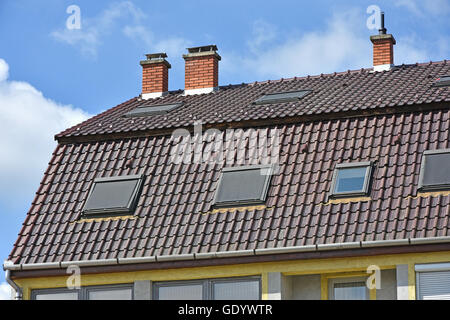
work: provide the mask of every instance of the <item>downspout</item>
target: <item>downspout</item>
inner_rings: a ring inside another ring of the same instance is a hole
[[[7,269],[6,272],[6,280],[9,285],[14,289],[16,294],[15,295],[15,300],[22,300],[23,296],[22,293],[22,289],[11,279],[10,274],[10,270]]]

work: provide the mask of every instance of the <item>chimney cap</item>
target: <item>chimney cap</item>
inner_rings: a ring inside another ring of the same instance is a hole
[[[218,50],[216,45],[205,45],[207,46],[203,46],[187,48],[188,52],[188,54],[184,54],[183,57],[184,59],[188,58],[192,58],[204,56],[208,56],[212,55],[216,57],[220,62],[221,58],[217,51]]]
[[[167,56],[167,54],[163,52],[159,53],[157,53],[145,54],[145,55],[147,59],[145,60],[140,61],[141,66],[142,65],[145,65],[157,63],[164,63],[168,68],[172,68],[171,67],[170,63],[166,60],[165,59]]]
[[[392,34],[377,34],[379,35],[374,35],[370,36],[370,39],[372,43],[376,43],[376,42],[388,40],[392,42],[392,44],[396,45],[396,41]]]
[[[167,58],[167,54],[164,52],[160,52],[162,53],[157,53],[145,54],[145,55],[147,58],[147,60],[160,59],[162,59]]]
[[[216,45],[205,45],[207,46],[203,46],[187,48],[188,52],[191,53],[211,52],[215,52],[218,50]]]

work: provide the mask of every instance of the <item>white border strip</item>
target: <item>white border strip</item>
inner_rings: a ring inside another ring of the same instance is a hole
[[[420,272],[442,271],[450,271],[450,263],[436,263],[432,264],[419,264],[415,265],[415,271]]]
[[[205,94],[213,92],[217,90],[219,88],[215,87],[211,87],[207,88],[203,88],[193,89],[185,90],[184,93],[185,96],[188,95]]]
[[[385,64],[381,65],[373,66],[373,70],[374,72],[389,71],[393,66],[394,68],[394,64]]]
[[[146,100],[156,98],[162,97],[168,93],[166,92],[155,92],[153,93],[142,93],[141,95],[142,99]]]

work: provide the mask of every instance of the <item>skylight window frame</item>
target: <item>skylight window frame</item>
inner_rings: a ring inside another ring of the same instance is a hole
[[[340,163],[336,164],[334,171],[330,190],[329,195],[332,198],[343,198],[363,196],[368,196],[370,192],[371,181],[374,163],[371,161],[366,162],[358,162]],[[366,166],[366,171],[364,177],[364,183],[361,191],[336,192],[336,188],[338,181],[337,181],[339,170],[344,169],[361,168]]]
[[[252,103],[258,105],[264,104],[268,104],[281,103],[299,101],[312,92],[312,90],[310,89],[303,89],[301,90],[294,90],[282,92],[267,93],[261,96]],[[271,99],[267,97],[278,95],[293,93],[297,93],[295,92],[300,92],[305,93],[300,97],[279,98],[275,98]]]
[[[447,149],[442,149],[426,150],[423,152],[421,161],[418,187],[419,191],[437,191],[446,190],[450,189],[450,183],[439,184],[429,185],[424,185],[425,172],[426,162],[426,158],[428,155],[439,154],[446,154],[446,153],[450,154],[450,148],[445,148]]]
[[[163,115],[168,113],[179,108],[185,104],[182,102],[174,102],[176,103],[172,103],[153,105],[145,105],[139,106],[129,111],[122,116],[125,117],[130,118],[133,117],[143,117],[155,115]],[[172,107],[166,110],[158,110],[155,108],[160,107],[164,107],[166,106],[172,106]]]
[[[443,75],[436,81],[433,84],[434,87],[445,87],[450,86],[450,75]],[[442,79],[445,78],[449,78],[445,80]]]
[[[267,198],[269,188],[274,171],[274,167],[271,163],[267,165],[255,165],[239,166],[229,167],[223,168],[219,179],[213,200],[212,205],[214,207],[226,207],[247,206],[251,205],[264,204]],[[257,170],[266,169],[268,170],[264,184],[262,189],[262,193],[258,199],[241,200],[229,201],[218,201],[218,197],[220,188],[222,184],[224,173],[229,172],[243,171],[250,170]]]
[[[87,197],[83,207],[82,214],[83,218],[93,217],[114,216],[126,215],[132,213],[137,205],[138,199],[138,195],[140,194],[143,183],[144,177],[143,173],[138,175],[132,175],[120,176],[106,177],[98,178],[94,179]],[[86,209],[86,205],[93,194],[96,184],[104,182],[124,181],[127,180],[137,180],[136,184],[128,202],[126,207],[115,207],[99,209]]]

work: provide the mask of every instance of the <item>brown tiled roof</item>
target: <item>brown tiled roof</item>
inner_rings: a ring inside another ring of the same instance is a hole
[[[184,96],[182,90],[170,92],[166,97],[148,100],[133,98],[57,135],[59,139],[63,137],[74,137],[125,132],[132,133],[136,131],[190,126],[200,120],[204,123],[213,124],[293,117],[293,116],[318,115],[346,111],[366,110],[389,107],[450,101],[450,91],[444,87],[431,87],[440,76],[450,74],[450,64],[445,60],[441,62],[399,66],[384,72],[372,72],[372,68],[325,75],[305,77],[230,86],[221,86],[217,92],[208,94]],[[257,105],[251,104],[263,94],[309,89],[313,92],[297,102],[285,103],[274,105]],[[148,119],[123,117],[124,114],[139,106],[174,103],[184,101],[184,106],[165,115],[155,115]]]
[[[271,178],[266,205],[233,209],[223,212],[213,210],[211,205],[224,164],[175,164],[170,161],[171,152],[176,148],[170,135],[152,135],[86,142],[65,142],[57,146],[9,259],[16,263],[35,263],[227,251],[364,241],[450,236],[450,192],[430,195],[418,193],[418,185],[421,157],[424,150],[450,148],[450,109],[448,105],[437,109],[388,114],[367,114],[356,117],[259,126],[256,134],[262,135],[269,130],[278,130],[280,137],[280,170]],[[361,72],[221,88],[217,93],[183,97],[187,104],[172,115],[144,118],[131,124],[130,119],[120,116],[143,102],[133,99],[60,134],[65,137],[188,125],[193,121],[191,114],[209,123],[298,114],[336,112],[351,109],[366,109],[450,101],[449,87],[435,88],[430,85],[439,74],[450,73],[450,65],[444,63],[400,67],[394,71],[378,73]],[[144,185],[133,218],[80,221],[81,212],[94,178],[140,174],[145,176]],[[330,203],[327,197],[336,163],[374,160],[373,180],[369,197],[344,203]],[[250,103],[263,93],[298,88],[310,88],[314,92],[295,104],[269,105],[274,111],[263,111],[264,106],[255,106]],[[249,137],[239,149],[247,150],[257,137],[250,135],[251,127],[235,131],[237,135]],[[159,101],[179,101],[180,93],[171,93]]]

